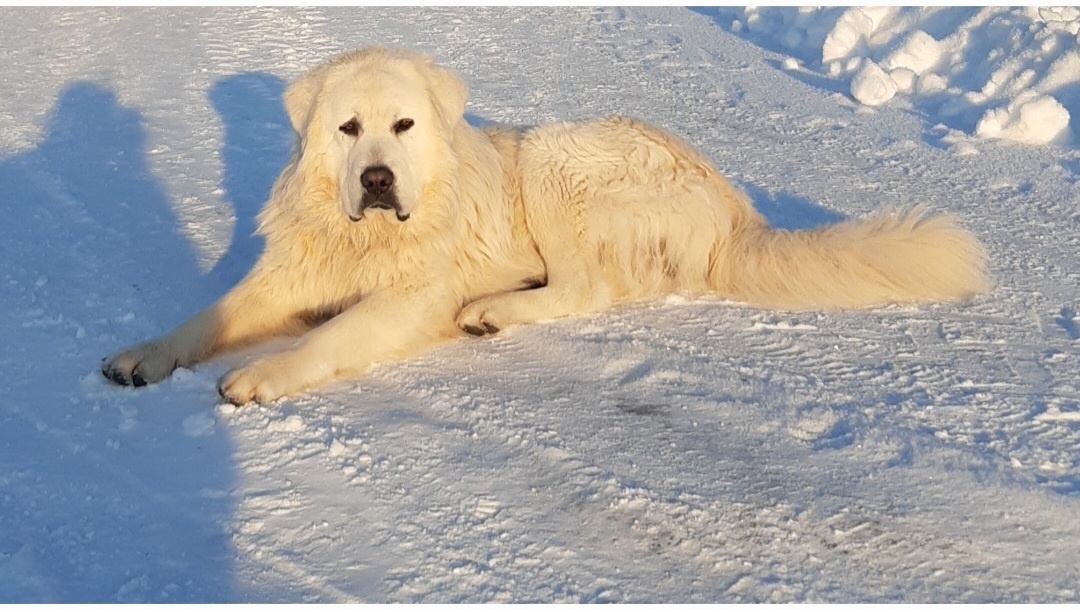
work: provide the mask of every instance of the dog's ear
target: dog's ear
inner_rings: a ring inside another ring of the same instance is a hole
[[[289,85],[284,94],[284,104],[294,130],[302,136],[305,132],[318,94],[324,83],[326,70],[323,66],[310,71],[298,80]]]
[[[451,134],[454,127],[463,117],[468,94],[468,89],[464,82],[452,71],[432,63],[429,67],[429,75],[432,82],[432,96],[435,108],[440,118]]]

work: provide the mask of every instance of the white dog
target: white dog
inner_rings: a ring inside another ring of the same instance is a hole
[[[284,102],[300,142],[258,219],[266,250],[249,275],[216,303],[164,337],[125,349],[102,362],[103,373],[118,384],[146,385],[224,352],[277,336],[299,336],[293,347],[228,372],[218,383],[221,395],[235,404],[270,401],[366,370],[372,363],[408,357],[465,332],[478,335],[541,319],[602,310],[615,303],[669,293],[712,293],[766,307],[795,308],[861,307],[897,301],[958,300],[987,289],[985,254],[977,241],[947,218],[916,211],[795,232],[771,229],[745,196],[722,177],[705,157],[677,137],[640,121],[619,117],[576,123],[556,123],[518,131],[507,128],[475,129],[463,120],[468,89],[453,73],[412,52],[370,48],[343,54],[312,70],[286,90]]]

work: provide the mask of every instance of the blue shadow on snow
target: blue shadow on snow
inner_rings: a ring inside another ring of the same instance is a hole
[[[205,602],[230,600],[233,589],[233,549],[227,532],[234,510],[233,448],[227,433],[214,420],[212,408],[217,402],[212,385],[169,381],[167,390],[118,388],[105,381],[98,370],[99,358],[116,349],[167,330],[211,299],[188,240],[180,232],[169,200],[147,165],[147,137],[139,112],[121,104],[113,92],[94,82],[74,82],[60,92],[39,146],[0,160],[0,195],[5,217],[0,226],[0,305],[6,313],[0,332],[7,344],[0,360],[5,371],[4,398],[0,403],[0,602]]]
[[[289,158],[295,137],[282,101],[285,85],[279,77],[264,73],[241,73],[222,78],[215,83],[209,94],[209,100],[222,119],[225,128],[224,143],[221,152],[224,168],[223,185],[226,198],[233,206],[236,221],[229,249],[210,272],[211,283],[223,292],[233,286],[251,269],[262,250],[263,239],[255,234],[256,216],[268,198],[274,182]]]
[[[755,209],[765,217],[771,226],[778,229],[793,230],[810,229],[843,221],[845,217],[837,212],[794,194],[783,192],[770,192],[753,185],[742,183],[738,186],[749,196]]]

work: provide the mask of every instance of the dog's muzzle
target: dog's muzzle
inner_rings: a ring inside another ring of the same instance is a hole
[[[368,209],[393,210],[398,221],[405,222],[411,215],[403,213],[394,188],[395,176],[387,166],[380,165],[369,167],[361,173],[360,181],[364,190],[357,215],[349,214],[350,220],[357,222],[364,218],[364,212]]]

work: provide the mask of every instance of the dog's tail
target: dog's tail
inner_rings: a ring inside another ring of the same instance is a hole
[[[979,242],[947,216],[929,214],[923,207],[901,213],[888,213],[864,220],[850,221],[815,229],[794,231],[772,229],[763,222],[751,222],[735,231],[722,249],[727,257],[723,262],[718,258],[711,278],[714,289],[735,299],[762,306],[794,309],[860,307],[907,301],[957,301],[988,290],[990,283],[986,269],[986,254]]]

